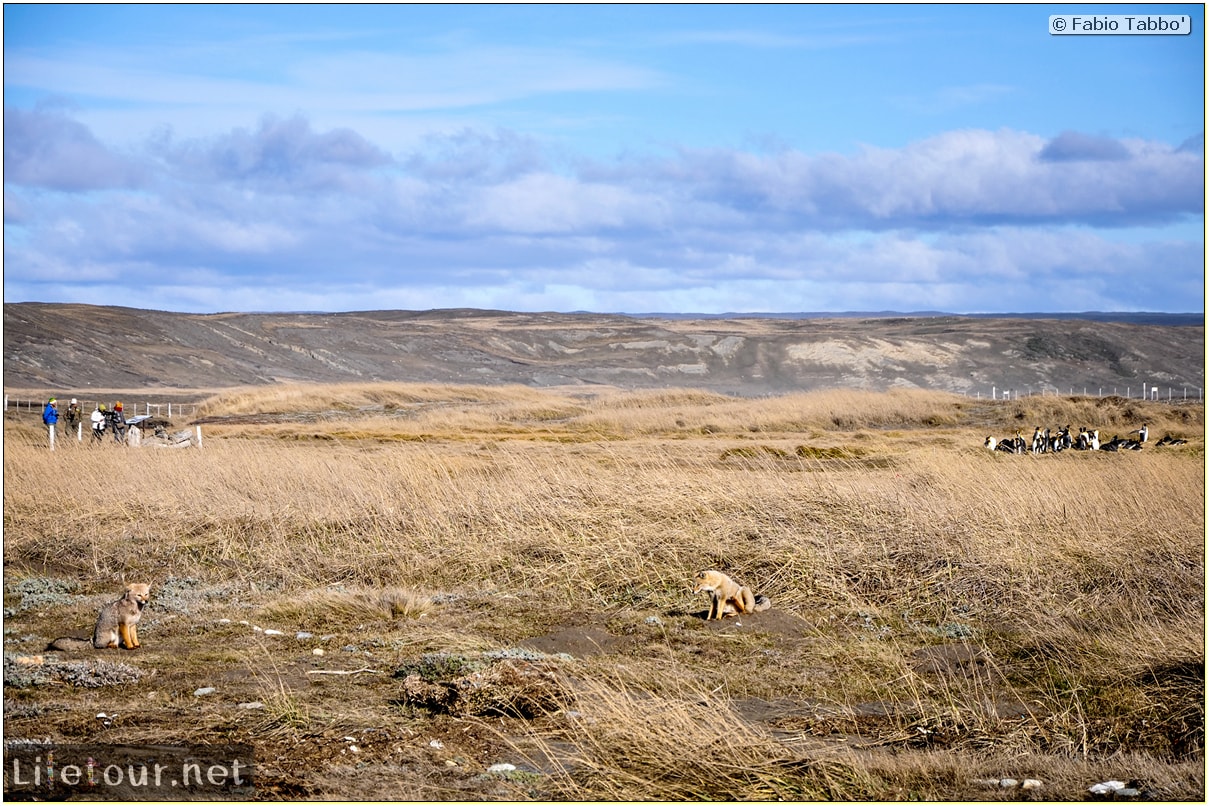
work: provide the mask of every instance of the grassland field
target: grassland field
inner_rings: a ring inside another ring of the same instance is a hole
[[[1145,799],[1204,801],[1205,451],[1203,403],[1051,396],[996,402],[934,392],[816,392],[748,400],[689,389],[650,391],[401,384],[275,386],[216,391],[182,427],[203,427],[202,448],[133,448],[61,440],[53,453],[36,413],[6,415],[4,432],[5,738],[146,745],[245,743],[255,748],[256,798],[440,800],[1086,800],[1091,784],[1120,779]],[[124,580],[153,584],[136,651],[44,652],[51,638],[90,635],[98,608],[118,597]],[[1146,422],[1151,437],[1141,451],[1011,455],[984,449],[983,440],[1067,425],[1125,436]],[[688,581],[702,568],[718,568],[772,599],[771,610],[712,623]],[[1040,781],[1039,789],[1000,784],[1004,779]],[[1169,433],[1185,444],[1156,446]]]

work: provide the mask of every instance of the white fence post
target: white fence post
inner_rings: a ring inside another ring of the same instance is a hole
[[[48,424],[50,450],[53,452],[55,449],[55,428],[54,424]]]
[[[200,449],[202,446],[202,430],[200,425],[196,426],[197,443],[197,447]]]
[[[82,442],[82,420],[77,423],[77,438],[79,442]]]

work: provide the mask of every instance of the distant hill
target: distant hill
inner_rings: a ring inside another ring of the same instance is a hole
[[[525,313],[473,309],[328,313],[243,313],[191,314],[71,304],[15,303],[4,305],[4,387],[53,391],[158,387],[196,389],[289,382],[408,381],[550,386],[600,384],[629,388],[693,387],[746,396],[839,387],[871,389],[918,387],[989,396],[993,390],[1125,393],[1146,384],[1177,390],[1203,388],[1205,351],[1203,314],[1025,314],[961,316],[940,313],[748,314],[691,317],[665,314]]]
[[[898,312],[892,311],[860,312],[850,311],[846,312],[761,312],[706,314],[684,313],[644,313],[630,315],[641,318],[694,319],[731,319],[754,318],[785,319],[867,318],[880,318],[963,317],[989,319],[1031,319],[1078,320],[1177,326],[1204,326],[1205,317],[1203,313],[1123,312],[1108,312],[1090,311],[1086,312],[982,313],[959,314],[935,311]]]

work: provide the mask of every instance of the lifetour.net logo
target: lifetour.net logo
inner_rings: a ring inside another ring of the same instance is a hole
[[[6,799],[62,800],[67,799],[140,801],[175,801],[191,799],[228,800],[248,800],[254,796],[253,775],[254,765],[252,747],[244,745],[227,745],[190,747],[141,745],[61,745],[21,741],[6,741],[4,748],[4,771],[3,792]]]

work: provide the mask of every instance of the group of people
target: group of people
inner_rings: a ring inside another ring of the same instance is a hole
[[[100,402],[90,416],[93,443],[103,442],[106,429],[110,431],[118,444],[125,444],[127,432],[127,423],[123,410],[123,404],[119,400],[110,408]],[[77,398],[72,398],[66,412],[66,421],[69,432],[76,430],[81,421],[81,411]],[[43,411],[43,422],[52,429],[58,423],[59,417],[57,398],[51,396]]]

